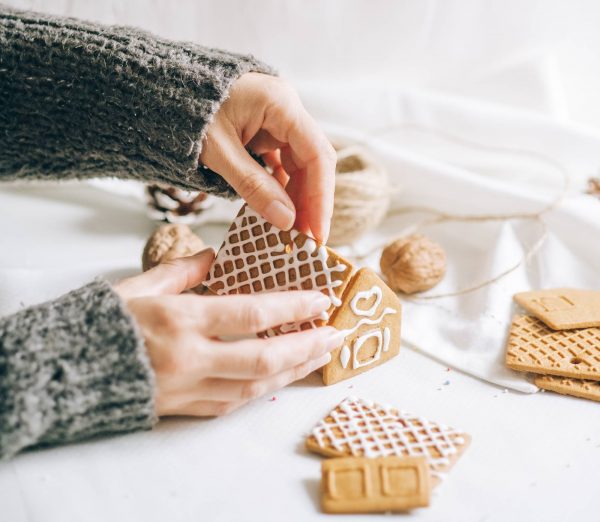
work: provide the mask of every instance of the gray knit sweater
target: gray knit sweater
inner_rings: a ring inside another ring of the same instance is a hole
[[[140,30],[124,27],[108,27],[81,21],[12,10],[0,4],[0,180],[61,179],[109,176],[159,182],[231,196],[232,190],[220,176],[199,165],[198,160],[205,128],[225,98],[231,83],[246,71],[273,72],[255,59],[187,43],[165,41]],[[149,428],[155,423],[153,373],[134,321],[108,283],[100,279],[51,302],[29,308],[0,319],[0,458],[8,458],[26,447],[71,441],[95,435]]]

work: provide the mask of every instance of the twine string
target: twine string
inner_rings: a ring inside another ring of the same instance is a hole
[[[392,217],[404,214],[420,212],[430,214],[434,217],[416,224],[412,229],[412,233],[426,226],[450,222],[485,222],[519,220],[531,220],[540,224],[541,231],[537,240],[527,248],[520,260],[512,266],[487,279],[452,292],[404,297],[414,301],[429,300],[461,296],[479,290],[497,282],[514,272],[521,266],[530,262],[541,249],[549,235],[547,225],[542,217],[560,206],[567,195],[570,183],[569,172],[561,163],[550,157],[535,151],[519,148],[482,144],[447,132],[439,129],[430,128],[414,123],[407,122],[383,127],[369,134],[366,138],[340,150],[339,154],[343,155],[351,153],[357,143],[367,146],[374,140],[390,132],[407,129],[429,134],[463,146],[486,151],[524,156],[549,165],[560,174],[562,183],[560,189],[552,200],[537,211],[531,212],[504,213],[496,214],[458,214],[443,212],[431,207],[423,206],[408,206],[390,209],[385,217]],[[385,244],[380,244],[363,253],[352,256],[357,260],[363,260],[382,248]]]

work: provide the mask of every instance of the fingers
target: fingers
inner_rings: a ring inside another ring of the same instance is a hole
[[[321,292],[313,291],[290,291],[248,295],[234,295],[214,297],[205,296],[201,297],[190,295],[181,296],[177,298],[177,305],[180,309],[182,314],[189,316],[197,325],[201,333],[209,337],[255,334],[285,323],[312,319],[321,315],[332,305],[329,298]]]
[[[180,398],[179,404],[163,410],[162,415],[218,416],[222,416],[232,412],[252,400],[279,390],[291,383],[304,378],[314,371],[329,363],[331,359],[331,354],[327,353],[319,358],[304,363],[266,379],[256,380],[203,379],[197,388],[187,393],[185,399]]]
[[[265,153],[279,149],[285,145],[285,144],[275,139],[271,134],[266,131],[260,130],[250,141],[247,146],[255,153],[261,155]]]
[[[206,417],[223,416],[232,412],[249,401],[221,401],[197,400],[174,408],[161,414],[161,416],[176,415],[182,415],[200,417]]]
[[[274,178],[279,182],[281,186],[286,187],[289,181],[289,176],[286,172],[282,165],[281,161],[281,157],[280,150],[274,150],[262,154],[262,158],[266,165],[271,168]],[[293,194],[287,191],[293,201],[294,199]],[[297,208],[296,211],[297,214]]]
[[[277,105],[266,117],[264,127],[276,140],[289,144],[295,172],[287,169],[293,165],[283,165],[290,177],[302,176],[300,196],[303,202],[303,206],[310,209],[307,218],[311,230],[318,241],[323,242],[327,240],[333,208],[333,201],[335,182],[335,175],[336,153],[324,134],[304,109],[291,108],[287,105],[283,106]]]
[[[306,180],[304,170],[297,167],[292,158],[292,151],[288,146],[282,149],[280,154],[282,165],[286,172],[291,173],[289,177],[289,181],[286,186],[286,190],[294,203],[296,210],[296,219],[294,227],[295,228],[309,235],[314,235],[310,227],[310,205],[307,209],[305,200],[304,202],[303,187]]]
[[[211,124],[202,147],[200,159],[206,166],[222,175],[249,204],[266,219],[276,226],[286,230],[292,227],[295,221],[301,224],[305,232],[310,232],[319,242],[325,242],[328,236],[333,207],[336,153],[316,123],[305,110],[297,94],[285,81],[269,76],[256,73],[247,73],[239,78],[231,88],[229,99],[224,103]],[[279,182],[286,178],[274,169],[275,176],[271,176],[252,159],[245,149],[246,144],[261,155],[279,149],[289,148],[295,169],[288,170],[286,164],[281,165],[294,182],[290,189],[291,199]],[[296,219],[296,204],[304,215]]]
[[[307,330],[299,333],[293,333],[277,336],[269,339],[251,340],[223,343],[217,347],[212,355],[210,374],[215,377],[234,379],[245,379],[252,380],[269,378],[311,360],[318,359],[333,350],[343,342],[344,333],[328,326],[320,328]]]
[[[193,393],[199,399],[213,401],[244,402],[275,392],[291,383],[304,378],[314,371],[329,363],[331,359],[331,355],[327,353],[317,358],[303,363],[275,375],[262,379],[250,380],[204,379]]]
[[[206,138],[201,159],[206,166],[215,171],[225,178],[245,201],[268,221],[280,229],[288,230],[293,226],[295,219],[295,210],[294,205],[280,183],[254,160],[248,153],[233,128],[229,129],[226,124],[216,121]]]
[[[206,277],[215,256],[213,248],[207,248],[194,255],[162,263],[142,274],[125,280],[116,285],[115,289],[122,297],[127,299],[146,296],[173,294],[179,294],[184,291],[198,286]]]

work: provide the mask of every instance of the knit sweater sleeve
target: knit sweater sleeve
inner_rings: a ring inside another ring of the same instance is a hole
[[[226,97],[230,86],[244,72],[274,73],[271,69],[250,56],[239,55],[184,42],[171,42],[134,28],[107,26],[71,19],[14,10],[0,5],[0,180],[29,179],[60,179],[110,176],[162,183],[224,195],[233,195],[232,189],[221,177],[200,165],[198,160],[207,126]]]
[[[30,446],[69,442],[90,436],[149,428],[154,424],[154,378],[143,344],[134,322],[125,309],[121,300],[106,281],[97,280],[54,301],[25,309],[11,316],[0,318],[0,459],[5,459]]]

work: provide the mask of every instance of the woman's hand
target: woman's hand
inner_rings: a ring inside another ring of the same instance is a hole
[[[312,235],[319,241],[325,242],[328,236],[333,205],[336,153],[324,134],[306,111],[295,91],[281,79],[260,73],[246,73],[234,83],[226,100],[209,126],[200,157],[202,163],[225,178],[249,205],[275,226],[287,230],[295,224],[295,228]],[[273,171],[272,176],[248,154],[246,147],[260,155]]]
[[[162,264],[141,275],[122,281],[115,288],[136,320],[142,334],[156,378],[156,407],[158,415],[180,415],[209,416],[226,414],[252,399],[274,391],[302,378],[331,360],[330,351],[342,342],[342,334],[330,326],[264,339],[256,338],[224,342],[217,337],[253,334],[283,323],[316,317],[330,306],[330,300],[320,292],[295,291],[252,295],[204,296],[181,293],[197,286],[203,281],[214,258],[214,250],[208,249],[193,256]]]

